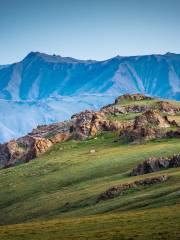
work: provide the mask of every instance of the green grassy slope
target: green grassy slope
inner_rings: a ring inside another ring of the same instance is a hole
[[[177,205],[169,207],[164,207],[156,209],[134,211],[123,213],[107,214],[85,217],[80,217],[63,219],[59,219],[43,222],[45,221],[7,226],[0,227],[0,240],[22,240],[26,239],[37,240],[50,240],[54,239],[73,240],[82,240],[86,239],[97,240],[131,240],[135,239],[148,240],[150,239],[155,240],[159,239],[168,240],[180,239],[179,225],[180,217],[178,214],[180,207]]]
[[[66,239],[70,240],[89,239],[115,240],[128,239],[180,239],[180,168],[169,169],[151,174],[133,177],[129,177],[129,172],[139,163],[148,157],[157,156],[169,156],[180,152],[180,139],[164,139],[151,141],[147,143],[137,145],[133,144],[126,144],[122,142],[113,140],[118,139],[118,132],[103,133],[96,138],[83,141],[69,141],[54,145],[48,152],[31,162],[0,171],[0,240],[49,239]],[[99,195],[110,187],[122,183],[126,183],[150,176],[160,175],[165,173],[170,176],[167,182],[130,190],[125,192],[123,196],[120,196],[113,199],[96,203],[96,200]],[[120,104],[125,106],[130,104],[149,105],[155,109],[159,109],[158,100],[125,101]],[[130,113],[119,115],[108,115],[109,119],[121,121],[133,121],[140,113]],[[172,104],[179,105],[179,103],[171,101]],[[178,113],[175,117],[179,119]],[[96,150],[92,154],[91,150]]]
[[[137,234],[139,239],[149,239],[145,237],[152,235],[156,227],[159,234],[156,239],[160,239],[161,235],[165,235],[172,234],[175,240],[180,230],[178,224],[179,219],[177,213],[180,209],[180,168],[171,169],[142,176],[134,177],[129,177],[129,171],[135,166],[146,158],[152,156],[165,156],[180,152],[180,143],[179,139],[164,139],[139,145],[128,144],[123,144],[119,142],[113,142],[117,137],[117,133],[104,133],[94,139],[83,141],[70,141],[54,145],[51,150],[34,161],[14,167],[0,171],[0,221],[1,225],[29,222],[28,225],[16,225],[0,227],[0,239],[26,239],[49,239],[59,239],[60,235],[62,239],[132,239]],[[121,183],[129,182],[152,175],[159,175],[166,172],[170,177],[166,183],[157,184],[149,187],[141,187],[134,191],[129,191],[122,196],[96,204],[96,200],[99,194],[114,185]],[[89,151],[95,148],[95,154]],[[148,224],[150,230],[146,230]],[[172,230],[172,225],[175,226]],[[47,222],[41,222],[47,220]]]

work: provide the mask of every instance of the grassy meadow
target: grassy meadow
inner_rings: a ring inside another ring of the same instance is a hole
[[[118,133],[115,132],[111,133],[103,133],[96,138],[83,141],[76,141],[72,140],[54,145],[48,152],[31,162],[6,169],[0,170],[0,240],[19,239],[108,239],[130,239],[180,239],[180,168],[175,168],[166,170],[150,174],[133,177],[128,176],[131,169],[148,157],[155,156],[169,156],[180,151],[180,143],[179,139],[164,139],[151,141],[145,144],[126,144],[114,140],[118,139]],[[124,195],[113,199],[96,203],[97,196],[108,188],[115,185],[132,181],[150,176],[163,174],[166,173],[170,176],[167,182],[139,188],[134,190],[127,191]]]

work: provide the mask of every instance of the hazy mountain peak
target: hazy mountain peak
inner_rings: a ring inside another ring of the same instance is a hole
[[[9,140],[9,139],[26,133],[38,124],[48,123],[65,119],[73,113],[86,108],[93,109],[108,103],[117,96],[126,93],[143,93],[147,95],[180,100],[180,55],[171,53],[163,55],[153,55],[124,57],[118,56],[104,61],[82,60],[37,52],[30,52],[21,62],[3,67],[0,67],[0,112],[1,110],[0,123],[2,126],[0,134],[0,141]]]
[[[30,61],[34,59],[39,59],[43,60],[47,62],[58,63],[92,63],[97,61],[94,60],[81,60],[70,57],[64,57],[60,55],[52,54],[52,55],[44,53],[38,52],[33,52],[33,51],[29,53],[23,60],[24,61]]]

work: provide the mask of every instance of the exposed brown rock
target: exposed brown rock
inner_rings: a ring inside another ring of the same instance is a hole
[[[47,139],[40,138],[34,137],[27,135],[27,136],[17,139],[16,141],[14,140],[7,143],[3,144],[0,145],[0,167],[9,167],[14,165],[20,163],[26,162],[30,160],[47,151],[52,145],[52,143]]]
[[[166,133],[165,128],[170,127],[170,125],[166,119],[166,118],[161,116],[159,111],[157,110],[148,110],[141,115],[136,117],[134,123],[132,127],[125,130],[120,133],[120,137],[125,137],[129,139],[129,141],[145,141],[156,138],[161,138],[159,137],[165,136]]]
[[[169,167],[172,168],[180,167],[180,153],[179,155],[175,155],[170,159],[169,163]]]
[[[159,114],[161,113],[157,110],[149,110],[145,112],[141,115],[136,117],[134,124],[134,129],[141,128],[143,126],[152,125],[156,127],[158,127],[165,128],[170,126],[166,119]]]
[[[73,125],[71,129],[71,130],[73,134],[73,138],[78,139],[85,139],[88,137],[97,135],[98,131],[106,124],[104,118],[105,120],[105,115],[102,113],[97,113],[93,111],[89,111],[87,110],[84,112],[82,112],[73,116],[72,118],[74,121]]]
[[[138,94],[125,94],[121,96],[120,96],[115,100],[115,104],[121,103],[121,101],[127,100],[134,101],[147,100],[151,100],[152,98],[148,96],[143,95],[145,94],[140,94],[136,93]]]
[[[73,120],[73,124],[71,128],[72,133],[72,137],[75,139],[85,139],[89,137],[93,137],[95,136],[102,131],[114,131],[122,127],[123,127],[121,123],[117,121],[115,121],[107,120],[105,115],[104,113],[99,111],[99,112],[90,111],[86,110],[87,111],[82,112],[79,114],[73,115],[72,120]]]
[[[126,125],[117,121],[113,121],[107,120],[105,114],[102,112],[96,112],[87,110],[71,117],[73,118],[69,121],[62,122],[49,125],[45,125],[39,126],[26,136],[20,138],[16,140],[10,141],[9,143],[1,144],[0,147],[0,168],[12,166],[18,163],[26,162],[36,157],[40,154],[46,152],[53,144],[71,139],[77,139],[82,140],[90,137],[94,137],[102,131],[115,131],[120,128],[122,128]]]
[[[46,138],[53,142],[54,143],[61,142],[61,141],[69,139],[71,134],[70,133],[70,128],[72,124],[72,121],[63,121],[65,122],[61,122],[48,125],[43,125],[39,126],[30,133],[28,134],[35,137]]]
[[[128,113],[140,113],[150,110],[150,106],[146,105],[142,105],[132,104],[130,105],[124,106],[125,111]]]
[[[159,175],[161,176],[150,177],[143,179],[139,180],[129,183],[122,184],[115,186],[114,186],[110,188],[104,192],[98,197],[96,202],[104,201],[110,199],[115,198],[115,197],[123,195],[126,190],[136,188],[140,186],[145,186],[150,185],[167,181],[168,177],[167,175]]]
[[[101,111],[102,112],[106,114],[111,114],[117,116],[122,114],[131,113],[139,113],[144,112],[151,109],[150,106],[144,105],[131,104],[123,106],[117,105],[113,105],[107,106],[102,108]]]
[[[175,116],[166,116],[166,118],[169,123],[170,124],[177,127],[180,127],[180,117],[178,116],[179,117]]]
[[[171,103],[167,101],[161,101],[157,102],[157,103],[159,107],[159,109],[161,112],[165,112],[171,114],[172,114],[176,113],[180,111],[180,107],[178,106],[176,106]]]
[[[125,107],[117,105],[115,105],[111,104],[111,105],[106,106],[100,109],[102,110],[99,110],[105,114],[120,115],[128,112],[126,111]]]
[[[158,171],[162,169],[167,168],[169,165],[169,159],[163,158],[149,158],[132,170],[131,174],[132,176],[141,175],[153,172]]]
[[[17,139],[4,144],[0,144],[0,168],[14,165],[18,163],[26,162],[47,151],[53,144],[68,140],[69,139],[77,139],[82,140],[90,137],[94,137],[103,131],[115,131],[120,130],[121,132],[120,136],[126,137],[130,141],[136,142],[137,141],[143,141],[164,136],[169,137],[180,137],[180,129],[167,131],[167,127],[172,126],[179,127],[176,116],[172,116],[162,117],[158,111],[150,109],[152,107],[144,105],[132,104],[121,106],[120,105],[125,100],[136,101],[153,99],[142,94],[126,94],[117,98],[114,104],[110,104],[104,107],[99,111],[88,111],[88,110],[72,116],[71,120],[52,124],[39,126],[26,136]],[[135,121],[126,121],[109,120],[108,116],[111,114],[115,116],[130,113],[137,113],[142,112],[142,115],[135,118]],[[179,111],[179,107],[173,106],[168,102],[159,101],[159,109],[167,113]]]
[[[138,165],[138,166],[134,168],[130,174],[132,176],[134,176],[141,175],[158,171],[169,168],[178,167],[180,167],[180,154],[179,154],[171,157],[167,158],[162,157],[158,158],[153,157],[146,160],[142,163]]]

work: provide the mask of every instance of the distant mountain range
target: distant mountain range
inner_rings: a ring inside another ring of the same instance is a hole
[[[126,57],[117,56],[113,58],[103,61],[86,60],[79,60],[72,58],[46,54],[37,52],[30,52],[22,61],[13,64],[0,66],[0,127],[0,141],[3,142],[8,140],[25,134],[38,124],[49,123],[66,119],[74,113],[87,108],[96,109],[112,101],[116,96],[126,93],[143,93],[148,95],[180,100],[180,54],[168,53],[164,55],[153,55]]]
[[[0,70],[0,98],[8,100],[36,100],[45,99],[51,96],[60,95],[64,96],[77,95],[87,93],[115,94],[117,95],[125,93],[139,92],[165,98],[169,98],[180,99],[180,54],[168,53],[164,55],[155,55],[128,57],[122,57],[118,56],[104,61],[91,61],[93,60],[84,61],[71,58],[53,55],[53,56],[37,52],[31,52],[20,62],[6,66],[3,66]]]

